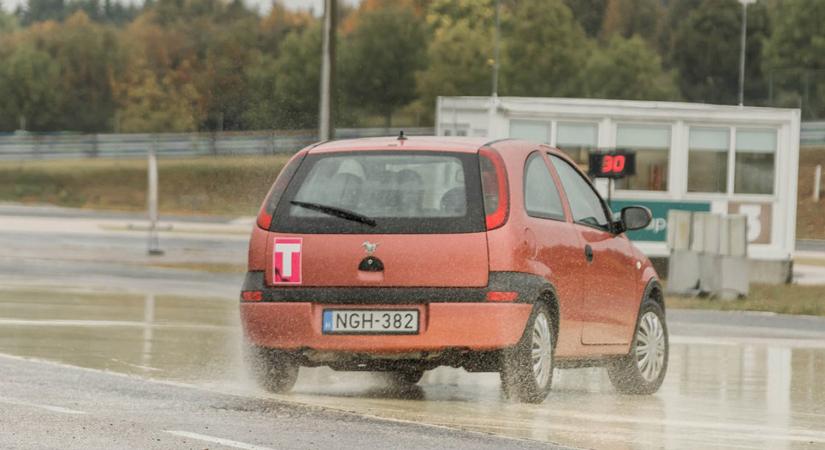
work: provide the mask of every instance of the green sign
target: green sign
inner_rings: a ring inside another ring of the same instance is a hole
[[[709,202],[654,201],[648,200],[613,200],[611,207],[617,217],[622,208],[634,205],[643,206],[649,208],[652,214],[653,218],[650,224],[644,229],[626,233],[630,239],[636,241],[644,241],[665,242],[667,238],[667,218],[669,210],[681,210],[695,212],[708,212],[712,209]]]

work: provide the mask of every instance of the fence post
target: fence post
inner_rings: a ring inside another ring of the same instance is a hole
[[[158,145],[157,136],[153,135],[148,154],[148,186],[147,201],[149,225],[148,246],[148,255],[162,255],[164,251],[160,250],[157,224],[158,220],[158,180],[157,157],[157,149]]]
[[[819,202],[820,197],[821,181],[821,176],[822,166],[818,164],[815,169],[814,177],[813,194],[813,202]]]

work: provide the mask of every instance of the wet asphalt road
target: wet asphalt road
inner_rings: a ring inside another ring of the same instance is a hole
[[[22,448],[56,448],[55,444],[78,440],[77,448],[144,447],[147,442],[158,448],[185,448],[181,436],[168,433],[176,430],[263,447],[280,448],[290,443],[297,447],[385,446],[440,447],[443,433],[439,428],[414,428],[354,417],[378,417],[582,448],[825,448],[825,319],[695,311],[669,311],[672,351],[669,373],[659,394],[641,397],[617,395],[611,388],[603,368],[556,371],[553,393],[542,405],[515,404],[502,398],[496,374],[469,374],[459,369],[442,368],[428,372],[418,386],[399,393],[371,374],[304,369],[294,392],[280,397],[264,393],[250,382],[240,356],[241,343],[235,298],[202,291],[201,295],[185,295],[161,282],[150,292],[139,292],[155,269],[144,277],[120,279],[125,292],[90,283],[85,289],[7,286],[0,274],[0,349],[0,353],[107,372],[91,372],[0,357],[0,402],[8,413],[0,416],[0,448],[17,441]],[[476,448],[483,442],[499,448],[534,445],[520,441],[498,441],[457,433],[445,447]],[[192,287],[203,280],[201,272],[172,270],[167,274]],[[59,414],[34,404],[84,411],[85,415]],[[97,282],[108,283],[119,277],[117,267],[100,263],[111,271]],[[102,267],[78,266],[78,271],[108,273]],[[190,448],[222,448],[199,441]],[[314,415],[295,403],[319,408]],[[187,387],[171,386],[156,381],[179,383]],[[111,431],[101,423],[113,423]]]
[[[672,349],[669,373],[659,394],[642,397],[617,395],[612,389],[602,368],[555,371],[554,390],[542,405],[522,405],[503,400],[496,374],[471,374],[444,367],[428,372],[418,386],[402,391],[391,389],[383,380],[368,373],[335,372],[325,369],[303,369],[295,391],[280,397],[264,393],[251,383],[241,360],[237,302],[241,274],[146,267],[144,236],[136,233],[55,231],[50,223],[41,223],[43,230],[26,230],[24,224],[0,223],[0,448],[486,448],[511,448],[561,445],[585,448],[751,448],[768,449],[825,448],[825,320],[818,318],[676,310],[668,312]],[[245,239],[237,235],[164,235],[165,261],[197,261],[203,258],[225,263],[243,263]],[[58,220],[74,220],[71,212]]]
[[[443,428],[370,418],[348,413],[247,395],[229,395],[197,387],[158,382],[47,363],[0,356],[0,448],[63,449],[173,449],[237,448],[261,450],[272,448],[285,449],[322,448],[349,449],[380,448],[533,449],[558,447],[530,441],[510,439]]]

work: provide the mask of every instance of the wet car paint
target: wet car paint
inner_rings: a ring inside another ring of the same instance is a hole
[[[240,353],[241,341],[237,299],[76,291],[0,290],[0,353],[56,361],[73,365],[197,385],[216,390],[298,402],[383,417],[592,448],[816,448],[825,446],[825,386],[820,377],[825,371],[825,339],[814,331],[805,339],[788,330],[784,339],[780,330],[763,340],[741,332],[727,334],[721,326],[690,333],[691,326],[674,322],[670,371],[660,392],[652,396],[625,396],[614,393],[603,369],[557,370],[553,392],[541,405],[516,404],[501,397],[497,373],[469,374],[460,369],[441,368],[428,372],[418,386],[399,391],[391,388],[379,375],[304,368],[293,394],[277,396],[261,393],[246,376]]]

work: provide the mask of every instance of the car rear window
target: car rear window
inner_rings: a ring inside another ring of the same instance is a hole
[[[465,233],[484,231],[484,218],[478,157],[474,154],[415,151],[397,151],[389,152],[367,151],[308,155],[279,203],[271,229],[275,231],[295,233],[353,233],[376,234]],[[293,202],[320,205],[345,210],[374,220],[375,226],[332,216],[323,212],[297,205]]]

